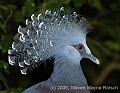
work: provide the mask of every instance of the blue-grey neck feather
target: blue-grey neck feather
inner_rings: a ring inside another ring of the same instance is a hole
[[[48,83],[48,85],[51,86],[57,85],[61,85],[72,86],[72,85],[79,86],[86,86],[87,84],[86,80],[83,73],[80,65],[80,61],[82,58],[79,54],[79,52],[78,51],[73,48],[75,47],[68,46],[64,48],[63,48],[61,52],[63,53],[56,54],[54,69],[54,70],[51,76],[47,81],[46,83]],[[53,84],[51,85],[49,85],[49,84]]]
[[[87,82],[84,75],[82,71],[82,69],[80,65],[80,61],[82,58],[78,51],[73,47],[71,46],[67,46],[65,47],[61,49],[60,49],[59,53],[56,53],[55,56],[54,68],[53,72],[51,76],[48,80],[45,81],[37,84],[29,88],[25,91],[22,93],[28,93],[30,91],[35,91],[32,93],[43,93],[44,90],[44,93],[60,93],[58,92],[63,93],[89,93],[89,90],[87,88]],[[57,92],[56,91],[54,92],[50,90],[51,85],[52,86],[56,86],[54,87],[61,86],[67,86],[69,90],[65,91],[61,91]],[[83,89],[73,90],[72,91],[71,86],[80,87],[85,87],[85,89],[81,90]]]

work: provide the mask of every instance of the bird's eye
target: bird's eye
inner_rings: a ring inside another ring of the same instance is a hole
[[[82,50],[83,47],[82,44],[79,44],[77,47],[78,52],[79,51]]]

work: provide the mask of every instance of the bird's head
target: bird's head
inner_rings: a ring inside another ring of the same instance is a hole
[[[42,63],[40,62],[43,60],[45,60],[50,58],[55,55],[55,56],[62,54],[73,61],[80,60],[82,59],[80,58],[88,58],[94,62],[98,64],[100,64],[99,63],[98,59],[94,56],[92,54],[86,43],[86,36],[88,32],[89,24],[85,18],[75,12],[70,13],[70,14],[65,12],[63,6],[61,9],[56,12],[52,12],[48,10],[46,10],[45,14],[40,14],[36,17],[34,14],[31,16],[31,20],[26,20],[26,23],[27,27],[23,28],[20,26],[18,29],[19,36],[18,37],[13,43],[11,49],[8,50],[8,55],[9,53],[8,59],[9,57],[9,63],[12,65],[16,65],[17,63],[20,67],[21,71],[22,74],[26,74],[28,67],[32,65],[33,68],[37,67],[36,66],[36,62]]]
[[[82,57],[83,58],[87,58],[94,62],[94,63],[99,64],[99,60],[92,54],[86,43],[82,44],[84,43],[79,43],[81,44],[73,45],[74,48],[78,50],[78,51]]]

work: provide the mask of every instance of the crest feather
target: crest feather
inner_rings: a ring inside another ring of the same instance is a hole
[[[19,66],[22,68],[21,71],[24,75],[24,72],[26,75],[27,66],[28,66],[36,62],[38,62],[38,60],[42,60],[50,58],[53,54],[54,55],[58,48],[62,46],[70,45],[74,45],[78,44],[84,40],[86,40],[86,34],[88,33],[87,29],[88,27],[88,23],[85,18],[80,16],[75,12],[74,12],[70,14],[66,14],[63,7],[61,9],[56,12],[52,12],[48,10],[46,10],[45,14],[40,14],[36,17],[34,14],[31,16],[31,20],[30,22],[27,18],[26,23],[26,24],[28,28],[22,28],[20,25],[18,28],[18,33],[20,33],[19,39],[14,41],[12,45],[12,49],[9,50],[9,61],[11,65],[15,64],[15,63],[14,61],[16,61],[17,64],[18,61]],[[14,54],[16,56],[15,58],[12,56],[10,56]],[[13,62],[10,60],[13,60]]]

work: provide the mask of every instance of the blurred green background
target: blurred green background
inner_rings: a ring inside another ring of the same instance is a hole
[[[25,20],[30,17],[33,13],[37,15],[38,14],[43,12],[47,9],[52,10],[56,10],[60,8],[60,7],[64,7],[66,10],[70,9],[74,9],[77,13],[83,16],[88,19],[88,20],[92,26],[91,33],[88,34],[88,36],[87,41],[90,48],[94,55],[98,56],[97,57],[100,61],[100,65],[97,65],[89,61],[90,60],[83,59],[82,66],[85,74],[88,81],[88,84],[92,86],[104,86],[102,85],[111,86],[117,86],[119,89],[107,90],[96,91],[92,91],[92,93],[120,93],[120,5],[120,0],[0,0],[0,93],[20,93],[29,86],[31,81],[30,80],[27,76],[21,75],[18,66],[10,66],[8,63],[8,57],[7,50],[10,48],[15,36],[17,33],[17,29],[19,25],[24,26],[25,26]]]

